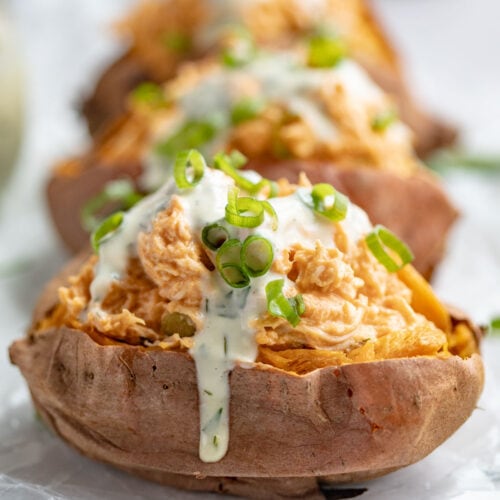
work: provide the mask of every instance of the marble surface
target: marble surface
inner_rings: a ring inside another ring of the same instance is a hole
[[[84,148],[87,140],[77,109],[78,102],[107,60],[120,50],[107,29],[112,19],[130,4],[130,0],[37,0],[3,1],[0,6],[9,8],[16,25],[25,73],[26,115],[24,144],[15,173],[10,182],[1,186],[0,213],[0,423],[0,497],[10,499],[102,499],[210,498],[210,496],[177,492],[138,480],[82,457],[55,438],[35,418],[25,386],[17,370],[8,363],[7,347],[12,340],[22,335],[40,287],[60,266],[67,257],[53,233],[45,209],[42,190],[49,166],[55,161]],[[500,3],[496,0],[375,0],[381,16],[404,56],[412,84],[422,101],[460,125],[464,144],[473,151],[500,153],[500,60],[498,56]],[[484,348],[487,375],[485,391],[473,416],[451,439],[420,463],[365,485],[369,489],[359,498],[410,499],[492,499],[500,496],[500,338],[489,338]],[[457,170],[444,177],[445,185],[463,214],[453,233],[447,255],[436,278],[436,289],[444,299],[465,309],[476,321],[485,323],[494,315],[500,315],[500,173],[488,175]]]

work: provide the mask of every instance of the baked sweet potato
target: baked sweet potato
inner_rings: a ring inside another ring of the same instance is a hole
[[[370,479],[422,459],[456,430],[472,413],[483,386],[483,372],[478,335],[463,317],[452,318],[417,271],[406,262],[412,257],[395,235],[383,240],[390,252],[372,243],[381,228],[373,228],[364,212],[324,184],[313,186],[302,176],[299,186],[282,181],[274,198],[268,183],[261,186],[261,199],[247,187],[246,196],[238,197],[233,177],[201,165],[195,181],[178,175],[119,218],[108,219],[94,235],[98,256],[79,256],[41,295],[28,336],[11,345],[10,356],[26,378],[37,410],[55,431],[84,454],[151,479],[185,488],[226,492],[260,498],[322,498],[320,484]],[[337,200],[333,214],[323,195],[321,205],[315,202],[322,192]],[[201,158],[198,152],[186,154],[186,168]]]
[[[229,493],[257,498],[279,496],[303,496],[294,483],[307,485],[307,494],[318,493],[316,482],[351,482],[371,478],[413,463],[423,458],[450,436],[469,416],[475,407],[483,384],[482,365],[478,355],[465,360],[456,357],[445,360],[422,358],[390,360],[324,368],[300,377],[265,365],[235,369],[231,376],[231,439],[229,452],[220,463],[204,464],[198,459],[198,423],[196,376],[193,362],[187,355],[122,345],[101,346],[84,333],[63,328],[46,332],[34,339],[18,341],[11,349],[11,359],[22,371],[30,386],[34,402],[43,419],[61,436],[84,454],[154,480],[178,487]],[[283,486],[292,484],[288,494],[282,492]]]
[[[120,26],[120,33],[131,42],[125,53],[105,70],[97,83],[93,92],[81,106],[92,136],[103,131],[126,111],[128,94],[142,81],[161,83],[175,76],[179,63],[196,60],[214,49],[205,39],[202,44],[196,40],[196,29],[201,30],[203,23],[214,23],[220,13],[213,13],[210,6],[203,0],[151,0],[142,2]],[[402,120],[408,124],[415,134],[415,149],[423,158],[435,149],[452,143],[456,137],[456,130],[422,109],[415,101],[408,89],[398,57],[371,6],[367,0],[346,1],[328,0],[324,2],[325,12],[319,22],[332,25],[346,41],[351,56],[361,64],[381,87],[395,98]],[[284,47],[292,45],[309,33],[317,21],[315,16],[322,16],[318,5],[318,12],[312,12],[303,1],[270,0],[232,15],[249,28],[260,46]],[[164,40],[169,34],[179,42],[173,46]],[[229,12],[233,7],[223,3],[221,7]]]

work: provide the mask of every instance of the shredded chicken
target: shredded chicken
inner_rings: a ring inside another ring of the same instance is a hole
[[[337,248],[326,248],[318,241],[313,247],[298,242],[275,257],[272,270],[290,279],[290,286],[284,291],[287,296],[302,294],[306,308],[299,324],[294,327],[285,319],[273,316],[266,312],[252,322],[262,359],[274,359],[278,366],[290,364],[291,371],[304,369],[282,358],[285,354],[272,355],[271,351],[326,351],[337,354],[307,354],[304,359],[335,363],[417,355],[436,355],[446,346],[446,334],[411,307],[412,292],[396,274],[388,273],[370,252],[363,239],[356,242],[350,242],[341,225],[337,224],[334,231]],[[78,276],[71,278],[69,286],[59,290],[60,305],[38,327],[44,329],[62,324],[100,334],[111,339],[132,344],[155,345],[164,349],[187,350],[193,345],[193,338],[162,333],[162,318],[173,312],[184,314],[193,320],[198,332],[203,328],[204,316],[202,310],[203,284],[207,283],[211,272],[204,263],[203,251],[188,225],[179,197],[173,196],[168,208],[156,215],[150,231],[139,234],[137,257],[130,259],[126,275],[113,283],[99,310],[90,309],[86,321],[81,319],[90,299],[89,290],[96,258],[91,258],[84,266]],[[283,192],[293,191],[296,187],[284,182],[279,185]],[[308,180],[303,176],[300,183],[307,186]]]

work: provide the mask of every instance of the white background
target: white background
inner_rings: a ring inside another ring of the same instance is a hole
[[[8,186],[2,186],[0,206],[0,496],[10,499],[41,498],[122,499],[197,498],[201,496],[172,491],[137,480],[81,457],[52,436],[34,418],[27,391],[17,370],[9,365],[6,352],[9,342],[23,334],[40,287],[58,268],[66,257],[51,228],[45,211],[42,189],[49,166],[56,160],[84,149],[87,138],[76,109],[81,95],[87,91],[102,67],[119,49],[106,28],[114,17],[130,4],[130,0],[12,0],[6,3],[18,28],[19,47],[23,54],[26,79],[27,110],[24,147],[14,176]],[[460,126],[464,143],[471,151],[500,153],[500,2],[496,0],[376,0],[380,15],[404,58],[409,79],[420,100]],[[422,462],[367,485],[369,491],[359,498],[415,499],[471,498],[500,498],[500,392],[497,388],[500,377],[500,340],[489,338],[484,347],[487,369],[487,385],[478,410],[456,435]],[[463,308],[477,321],[485,323],[494,315],[500,315],[500,170],[496,176],[458,171],[447,175],[444,182],[463,215],[451,238],[448,254],[436,278],[436,289],[444,299]],[[14,263],[18,272],[6,272]]]

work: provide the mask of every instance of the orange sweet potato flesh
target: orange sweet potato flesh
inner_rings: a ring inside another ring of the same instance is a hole
[[[219,463],[206,464],[198,459],[199,415],[195,365],[188,354],[111,342],[107,345],[83,332],[62,327],[31,334],[10,347],[11,361],[19,367],[28,383],[35,405],[46,423],[64,439],[87,456],[162,483],[187,489],[213,491],[258,498],[324,498],[319,484],[359,481],[378,476],[420,460],[449,437],[472,414],[483,386],[483,368],[480,355],[435,357],[423,356],[324,367],[299,375],[262,363],[237,368],[231,373],[230,436],[229,452]],[[86,256],[81,254],[44,290],[34,314],[33,326],[57,303],[56,291],[79,266]],[[438,317],[443,313],[430,297],[429,315]],[[424,286],[419,292],[423,298],[429,292]]]

